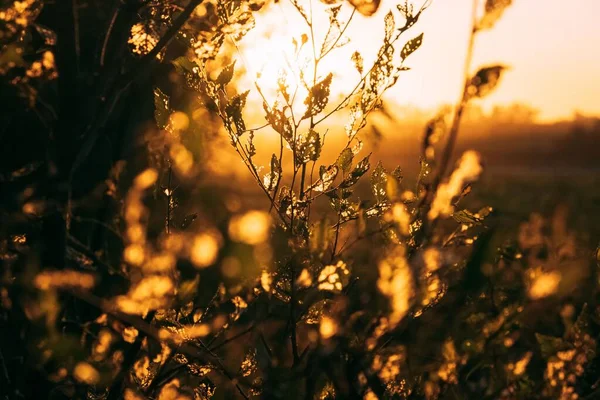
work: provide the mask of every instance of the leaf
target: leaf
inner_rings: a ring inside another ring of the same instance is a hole
[[[350,3],[356,8],[358,12],[366,16],[370,16],[374,14],[378,9],[380,4],[380,0],[349,0]]]
[[[246,126],[242,115],[242,111],[246,103],[246,101],[249,91],[246,91],[233,97],[225,109],[227,116],[228,124],[233,124],[236,128],[236,133],[238,136],[244,133]]]
[[[180,283],[177,294],[178,299],[183,303],[186,303],[192,300],[195,296],[197,292],[200,279],[200,275],[198,273],[194,279],[184,281]]]
[[[219,74],[217,78],[216,83],[221,86],[225,86],[230,82],[233,77],[235,70],[235,60],[234,62],[230,64],[222,70]]]
[[[322,299],[311,305],[306,313],[302,316],[302,320],[307,324],[316,324],[320,321],[322,316],[326,313],[333,303],[333,301],[329,299]]]
[[[256,358],[257,354],[256,353],[256,349],[251,347],[248,350],[240,366],[239,374],[244,377],[248,377],[257,371],[258,367]]]
[[[184,230],[186,229],[197,219],[198,215],[197,213],[192,213],[194,214],[187,215],[183,220],[180,226],[181,229]]]
[[[52,30],[46,27],[36,23],[33,24],[33,25],[36,31],[44,41],[44,45],[48,46],[52,46],[56,45],[57,41],[57,37],[56,33]]]
[[[387,191],[386,193],[387,185],[387,173],[381,162],[378,162],[376,167],[371,176],[371,187],[377,203],[386,202],[387,196]]]
[[[339,166],[342,170],[344,172],[348,172],[352,164],[353,158],[353,153],[351,149],[347,148],[345,148],[340,154],[337,159],[335,164]]]
[[[581,312],[574,323],[568,331],[566,337],[572,340],[577,340],[582,337],[586,334],[589,333],[590,313],[587,303],[585,303],[582,308]]]
[[[327,53],[335,47],[339,47],[340,39],[342,34],[341,30],[341,26],[339,21],[337,17],[341,9],[341,5],[333,7],[326,9],[326,10],[329,15],[329,26],[321,47],[320,51],[321,57]]]
[[[452,218],[456,221],[462,224],[465,224],[478,226],[482,224],[484,218],[473,213],[466,209],[452,213]]]
[[[392,14],[391,9],[386,15],[384,18],[385,32],[385,39],[388,43],[391,39],[395,28],[395,22],[393,12]]]
[[[547,359],[554,355],[559,351],[567,350],[570,346],[563,338],[550,336],[537,333],[535,333],[536,339],[540,346],[540,350],[543,358]]]
[[[357,164],[347,177],[344,179],[340,185],[341,188],[347,188],[352,186],[356,184],[361,177],[367,172],[370,167],[369,159],[371,154],[369,154]]]
[[[483,97],[492,92],[499,82],[502,73],[507,67],[500,65],[481,68],[471,80],[467,89],[468,98],[475,97]]]
[[[421,33],[421,34],[407,42],[402,49],[400,55],[403,62],[409,55],[410,55],[415,51],[422,45],[423,37],[423,33]]]
[[[364,71],[364,61],[362,55],[357,51],[356,51],[352,54],[351,59],[353,62],[356,69],[359,73],[362,77],[362,75]]]
[[[485,12],[483,16],[477,25],[477,29],[488,29],[492,28],[495,24],[501,17],[507,7],[511,5],[512,0],[486,0],[485,8]]]
[[[293,130],[292,126],[289,120],[285,115],[284,109],[279,109],[276,104],[272,109],[265,103],[262,104],[266,114],[265,118],[272,128],[284,138],[287,142],[291,144],[293,133],[292,135]]]
[[[306,163],[310,161],[316,161],[319,159],[321,151],[321,142],[319,134],[315,130],[311,130],[306,134],[302,135],[299,139],[300,143],[298,144],[297,151],[297,161],[302,164]]]
[[[280,163],[276,155],[272,154],[271,162],[270,165],[271,169],[269,175],[266,175],[263,180],[263,183],[268,192],[272,190],[277,186],[281,175],[281,168]]]
[[[171,113],[170,104],[170,100],[168,96],[157,87],[154,90],[154,102],[155,110],[154,115],[157,126],[160,129],[165,129],[169,122],[169,118]]]
[[[308,107],[302,119],[309,118],[321,112],[325,107],[329,101],[330,89],[333,74],[329,73],[324,79],[311,88],[309,93],[307,97],[303,103]]]
[[[197,64],[191,61],[186,57],[185,56],[181,56],[172,61],[172,63],[178,72],[182,72],[195,73],[194,69],[198,66]]]
[[[323,192],[329,188],[336,178],[339,171],[339,167],[335,164],[328,167],[322,166],[320,167],[319,172],[320,179],[311,186],[308,190],[312,190],[320,192]]]

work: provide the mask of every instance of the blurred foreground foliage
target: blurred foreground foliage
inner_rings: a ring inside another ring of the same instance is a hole
[[[485,66],[473,74],[467,69],[461,102],[433,119],[425,129],[417,185],[406,185],[400,166],[390,171],[362,152],[361,132],[369,114],[381,108],[381,96],[409,68],[405,62],[425,41],[423,33],[406,37],[426,9],[403,2],[383,17],[383,40],[373,64],[366,65],[359,51],[352,55],[358,77],[354,88],[338,103],[329,97],[333,74],[319,69],[320,62],[346,43],[344,32],[356,12],[371,16],[380,2],[352,0],[290,1],[305,22],[306,34],[293,39],[295,60],[277,78],[276,99],[264,97],[262,87],[238,88],[231,48],[254,26],[254,14],[271,5],[259,0],[87,1],[23,0],[0,7],[0,95],[2,99],[2,144],[0,250],[2,265],[0,284],[0,393],[4,398],[173,399],[243,398],[373,398],[426,399],[485,398],[591,399],[600,396],[600,360],[596,349],[600,326],[598,255],[568,224],[568,211],[560,206],[550,215],[534,214],[520,226],[518,236],[493,249],[494,211],[490,206],[471,211],[461,205],[483,171],[480,155],[473,151],[464,152],[452,172],[449,166],[465,106],[492,91],[506,68],[500,65]],[[211,142],[223,133],[265,197],[263,208],[246,210],[235,187],[217,186],[211,176]],[[346,142],[333,163],[323,161],[327,130],[322,127],[331,115],[346,112]],[[475,12],[469,55],[477,32],[493,27],[511,0],[487,0],[481,17]],[[254,137],[264,128],[278,133],[280,140],[266,167],[258,165]],[[261,93],[266,124],[258,129],[247,126],[244,113],[249,89]],[[313,20],[315,12],[328,12],[329,27],[324,38],[316,37]],[[363,200],[355,192],[358,182],[368,181],[372,194]]]

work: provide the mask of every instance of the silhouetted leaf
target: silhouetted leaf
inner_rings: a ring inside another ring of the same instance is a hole
[[[270,165],[270,171],[269,175],[265,176],[263,182],[265,188],[269,191],[273,190],[277,185],[279,181],[281,174],[281,166],[277,157],[275,154],[272,154]]]
[[[496,66],[485,67],[479,70],[475,76],[471,80],[467,90],[468,94],[468,97],[483,97],[493,91],[499,82],[502,72],[507,68],[501,65],[494,65]]]
[[[402,49],[400,54],[402,61],[403,61],[421,46],[423,38],[423,33],[421,33],[421,34],[407,42]]]
[[[193,222],[197,219],[198,215],[197,213],[192,213],[194,214],[187,215],[183,220],[180,227],[183,230],[187,229]]]
[[[248,95],[249,91],[246,91],[233,97],[225,109],[229,123],[235,125],[237,134],[240,135],[246,130],[246,126],[242,115],[242,111],[246,103],[246,99]]]
[[[352,54],[351,58],[357,71],[358,71],[360,75],[362,75],[364,71],[364,63],[362,55],[357,51],[356,51]]]
[[[369,159],[371,154],[369,154],[357,164],[347,177],[344,179],[340,185],[341,188],[347,188],[352,186],[356,184],[361,177],[367,172],[370,167]]]
[[[330,87],[332,80],[332,73],[329,73],[322,81],[318,82],[315,86],[311,88],[309,93],[307,97],[303,103],[308,107],[302,119],[305,119],[318,114],[324,109],[327,104],[329,100],[330,91]]]
[[[500,19],[504,12],[507,7],[511,5],[512,0],[486,0],[485,8],[485,12],[483,16],[477,25],[477,29],[488,29],[493,27],[496,22]]]

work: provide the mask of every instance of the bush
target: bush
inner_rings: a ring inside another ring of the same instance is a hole
[[[403,2],[383,18],[383,40],[373,64],[366,65],[359,51],[352,55],[358,76],[355,86],[339,101],[331,97],[332,73],[318,68],[345,43],[344,33],[356,12],[371,16],[379,1],[322,1],[325,6],[291,0],[309,32],[294,40],[296,58],[305,52],[309,63],[292,63],[276,80],[276,96],[269,101],[261,86],[243,88],[229,48],[250,30],[265,1],[121,1],[112,7],[96,2],[47,2],[27,0],[2,7],[0,67],[5,126],[7,149],[2,175],[2,279],[0,283],[2,330],[0,392],[7,398],[191,399],[252,397],[273,398],[595,398],[598,394],[596,341],[599,331],[597,266],[577,233],[569,231],[566,211],[559,207],[551,218],[535,214],[521,226],[517,237],[494,249],[494,209],[468,210],[462,204],[484,169],[478,152],[462,153],[455,168],[448,174],[464,107],[493,90],[506,67],[494,64],[469,73],[476,33],[492,27],[511,1],[486,0],[482,16],[475,12],[461,102],[436,116],[426,127],[421,152],[421,169],[414,188],[405,183],[400,166],[391,171],[364,153],[361,135],[370,114],[382,108],[382,95],[408,68],[405,60],[422,45],[424,34],[406,37],[426,10]],[[240,199],[241,188],[218,184],[214,153],[223,133],[265,198],[250,209]],[[265,125],[251,128],[245,108],[250,89],[262,96]],[[348,118],[345,143],[339,148],[327,141],[326,126],[336,114]],[[256,145],[255,136],[267,128],[277,133],[280,142],[275,150]],[[328,12],[329,26],[324,39],[315,34],[314,13]],[[273,150],[265,173],[256,160]],[[369,195],[359,185],[371,186]]]

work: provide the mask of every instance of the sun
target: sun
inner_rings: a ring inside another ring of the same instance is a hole
[[[281,85],[286,86],[294,101],[293,107],[300,112],[309,87],[313,84],[315,57],[319,52],[329,27],[328,6],[318,1],[304,2],[306,10],[313,17],[312,31],[296,8],[290,2],[282,1],[267,8],[256,15],[256,25],[236,46],[237,50],[234,56],[244,67],[246,72],[239,82],[242,87],[252,88],[248,98],[249,103],[266,101],[271,104],[276,98]],[[319,61],[316,75],[318,80],[332,72],[334,80],[331,89],[331,99],[339,98],[348,90],[348,86],[357,82],[360,78],[351,61],[352,49],[341,46]],[[344,23],[353,12],[353,7],[345,4],[340,12],[339,20]],[[344,43],[352,42],[350,35],[343,34]]]

